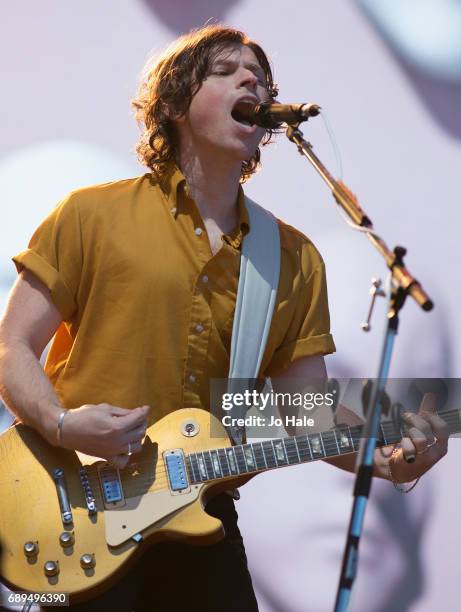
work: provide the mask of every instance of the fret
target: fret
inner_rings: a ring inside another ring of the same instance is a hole
[[[255,471],[256,469],[255,458],[253,452],[252,445],[250,444],[246,444],[243,446],[243,450],[245,458],[248,471]]]
[[[311,444],[308,435],[305,435],[311,457],[311,460],[314,460],[315,457],[314,456],[312,450]]]
[[[236,456],[235,457],[234,447],[229,447],[231,448],[226,449],[226,452],[229,463],[230,471],[232,475],[238,474],[239,473],[237,465]]]
[[[187,469],[189,481],[191,484],[195,484],[197,482],[192,463],[190,455],[186,455],[185,458]]]
[[[349,432],[349,428],[339,428],[336,430],[338,435],[337,437],[339,448],[341,454],[353,452],[353,444],[352,439]]]
[[[217,477],[221,477],[222,473],[220,463],[218,457],[217,450],[211,450],[210,453],[214,471]]]
[[[262,443],[262,446],[267,467],[270,468],[276,467],[277,464],[274,451],[271,440],[267,440]]]
[[[448,411],[442,412],[438,415],[448,424],[450,434],[456,434],[461,432],[461,410],[457,409]]]
[[[286,455],[284,445],[282,439],[277,439],[272,441],[272,443],[277,464],[277,466],[288,465],[288,461]]]
[[[298,446],[297,439],[294,435],[292,439],[293,441],[295,446],[298,459],[298,462],[301,463],[302,461]]]
[[[296,437],[297,445],[298,450],[301,461],[311,461],[313,457],[311,451],[308,439],[306,435]]]
[[[386,446],[388,444],[384,431],[383,424],[380,424],[380,429],[382,441],[384,446]]]
[[[244,453],[241,445],[239,445],[234,447],[234,451],[237,462],[238,472],[240,474],[248,472]]]
[[[202,453],[196,453],[196,454],[198,465],[200,476],[201,481],[205,481],[208,480],[208,476],[207,472],[204,458]]]
[[[334,431],[325,431],[320,434],[321,436],[323,448],[326,456],[330,457],[331,456],[337,456],[338,452]]]
[[[253,443],[252,445],[256,463],[257,469],[260,470],[268,467],[266,463],[264,453],[262,446],[263,445],[259,442],[260,443]]]
[[[214,479],[216,475],[215,475],[211,458],[210,453],[209,451],[203,451],[202,453],[204,457],[206,467],[208,475],[210,480]]]
[[[395,429],[394,423],[391,421],[386,421],[381,424],[383,431],[386,431],[385,437],[386,441],[386,444],[392,444],[400,441],[402,436]]]
[[[190,454],[190,460],[194,476],[195,483],[196,482],[200,482],[201,480],[201,476],[199,467],[196,455],[196,453],[192,453],[194,454]]]
[[[218,451],[217,451],[220,463],[220,465],[223,476],[229,476],[231,472],[229,464],[229,462],[225,449],[218,449]]]
[[[319,436],[322,448],[323,454],[325,457],[326,455],[326,453],[323,441],[322,433],[320,432],[319,431]]]
[[[461,432],[461,410],[457,409],[444,412],[440,412],[439,415],[447,424],[449,428],[449,433],[454,434]]]
[[[295,443],[292,438],[288,437],[287,438],[283,438],[283,442],[285,449],[287,460],[290,465],[299,463],[299,455],[298,455]]]
[[[336,444],[337,452],[338,455],[342,454],[341,453],[338,441],[337,432],[337,430],[335,429],[333,429],[334,436]]]
[[[312,454],[315,459],[325,456],[323,448],[323,445],[320,434],[312,434],[307,436],[310,446]]]
[[[362,427],[354,426],[356,427],[349,428],[354,449],[354,451],[358,449],[360,445],[360,441],[362,436]]]

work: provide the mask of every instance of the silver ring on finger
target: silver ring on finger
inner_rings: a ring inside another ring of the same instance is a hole
[[[131,443],[128,443],[128,449],[127,456],[129,456],[130,457],[133,453]]]
[[[426,447],[420,454],[424,454],[425,453],[432,447],[437,443],[437,439],[435,436],[434,439],[430,444],[429,443]]]

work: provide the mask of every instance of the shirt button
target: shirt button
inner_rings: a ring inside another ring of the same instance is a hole
[[[198,226],[195,230],[195,234],[198,236],[200,236],[202,233],[202,229],[199,227]]]
[[[195,326],[195,330],[199,333],[201,333],[204,329],[203,325],[200,323],[199,323]]]
[[[207,275],[203,275],[201,281],[202,279],[202,282],[206,284],[206,282],[207,284],[209,279]]]
[[[195,383],[196,379],[196,377],[192,374],[190,374],[189,377],[189,382],[191,383]]]

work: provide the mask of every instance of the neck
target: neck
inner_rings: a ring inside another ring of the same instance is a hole
[[[195,451],[187,455],[186,460],[189,479],[192,484],[247,474],[266,471],[272,469],[334,457],[358,451],[364,426],[339,426],[334,429],[319,433],[305,434],[208,450]],[[381,422],[377,447],[393,444],[401,440],[402,436],[408,433],[406,426],[392,421]],[[461,432],[461,410],[450,410],[439,414],[445,421],[451,434]]]
[[[204,220],[212,219],[220,226],[234,227],[237,220],[237,199],[241,169],[241,161],[231,163],[227,160],[219,160],[212,156],[208,160],[207,156],[189,155],[184,153],[180,155],[179,166],[185,177],[190,190],[191,196],[194,200]]]

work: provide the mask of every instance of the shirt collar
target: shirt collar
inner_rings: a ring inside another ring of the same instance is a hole
[[[177,213],[178,197],[178,191],[179,187],[186,184],[186,180],[179,168],[172,164],[159,184],[161,189],[165,195],[172,214],[176,219]]]
[[[188,188],[185,177],[177,166],[172,165],[160,184],[160,186],[167,199],[171,214],[176,218],[178,213],[178,197],[179,189],[184,189],[187,196],[188,194]],[[239,221],[235,229],[229,235],[224,235],[224,239],[234,248],[239,249],[243,238],[250,230],[249,216],[245,202],[245,198],[242,186],[240,185],[238,191],[238,197],[237,201]]]
[[[249,218],[247,208],[245,202],[245,198],[242,186],[240,184],[238,192],[238,198],[237,203],[239,220],[235,229],[228,235],[224,235],[224,240],[236,249],[240,248],[244,236],[249,232],[250,228]]]

